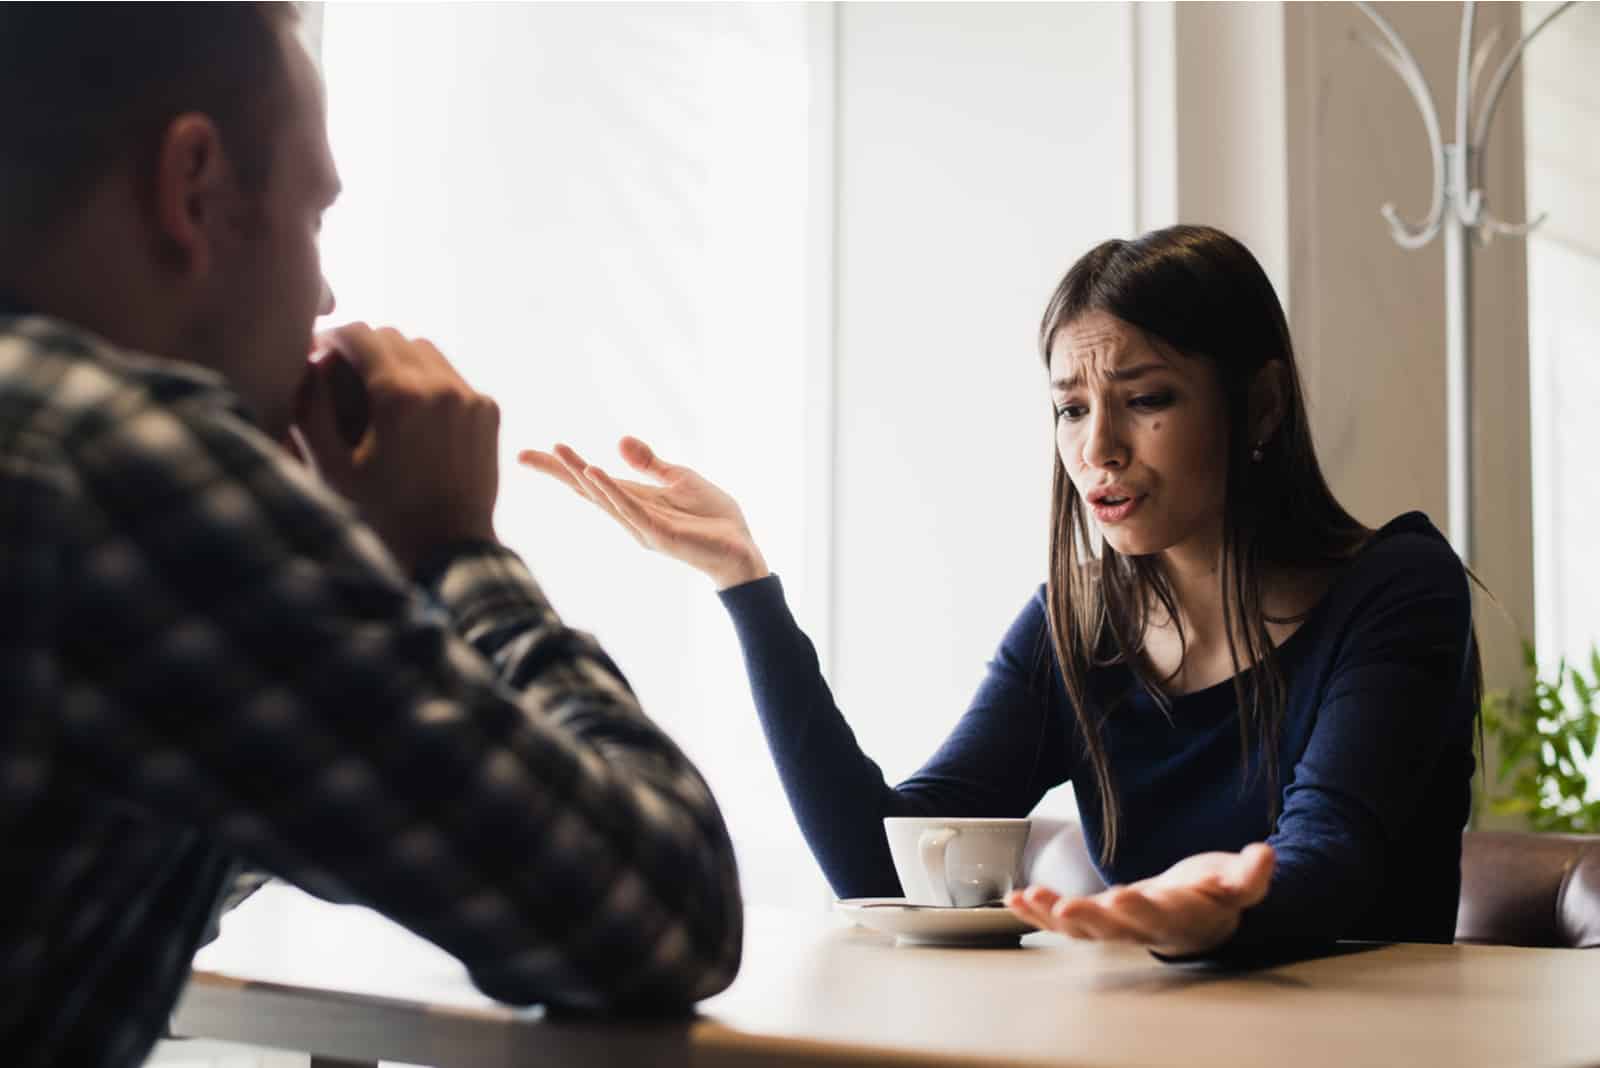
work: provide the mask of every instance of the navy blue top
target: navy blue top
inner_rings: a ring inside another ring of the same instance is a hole
[[[1463,566],[1445,539],[1421,513],[1408,513],[1377,532],[1278,651],[1287,686],[1279,762],[1281,816],[1271,828],[1263,775],[1243,772],[1233,680],[1171,700],[1170,721],[1124,666],[1096,669],[1088,682],[1096,702],[1115,709],[1105,720],[1105,742],[1123,819],[1118,854],[1099,870],[1108,883],[1126,883],[1156,874],[1188,855],[1266,840],[1278,853],[1268,898],[1245,914],[1231,948],[1289,937],[1450,942],[1459,895],[1461,834],[1469,812],[1474,713],[1468,654],[1472,643],[1470,594]],[[822,678],[814,649],[789,612],[775,575],[721,593],[740,639],[765,734],[803,833],[836,893],[843,897],[895,895],[900,891],[880,820],[891,815],[1022,817],[1055,785],[1073,781],[1088,849],[1097,858],[1102,839],[1098,796],[1049,640],[1044,590],[1036,591],[1006,634],[970,707],[932,759],[895,788],[858,746]]]

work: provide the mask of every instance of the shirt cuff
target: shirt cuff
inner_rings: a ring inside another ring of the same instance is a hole
[[[718,591],[718,597],[736,622],[786,608],[786,599],[779,576],[774,573],[763,577]]]
[[[413,577],[417,584],[433,591],[444,575],[457,561],[474,557],[508,555],[515,557],[514,553],[494,540],[469,539],[451,542],[435,547],[426,554],[416,569]]]
[[[556,614],[529,570],[517,554],[496,542],[475,541],[452,544],[433,553],[417,571],[417,583],[430,592],[450,615],[462,635],[473,641],[480,631],[498,630],[510,624],[520,628],[558,622]]]

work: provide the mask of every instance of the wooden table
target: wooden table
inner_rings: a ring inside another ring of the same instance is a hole
[[[1054,935],[1030,934],[1019,950],[910,948],[827,915],[753,909],[748,919],[744,970],[730,991],[703,1004],[699,1018],[675,1023],[570,1022],[498,1005],[476,993],[456,961],[368,910],[327,905],[282,885],[262,890],[227,919],[221,940],[204,950],[173,1022],[176,1033],[310,1051],[318,1064],[371,1063],[381,1058],[451,1068],[502,1068],[556,1065],[730,1066],[735,1065],[1293,1065],[1600,1066],[1600,952],[1402,944],[1239,975],[1223,975],[1162,965],[1136,949],[1074,943]]]

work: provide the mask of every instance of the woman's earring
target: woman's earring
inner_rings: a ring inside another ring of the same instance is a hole
[[[1258,441],[1250,454],[1251,461],[1255,463],[1260,463],[1264,457],[1263,447],[1265,443],[1264,441]]]

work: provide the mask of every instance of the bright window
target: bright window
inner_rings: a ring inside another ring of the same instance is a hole
[[[1600,174],[1592,147],[1600,130],[1600,99],[1592,75],[1593,44],[1600,39],[1600,12],[1579,5],[1550,26],[1525,55],[1523,67],[1528,210],[1548,217],[1527,243],[1528,263],[1537,642],[1547,668],[1562,656],[1586,665],[1591,646],[1600,640],[1600,563],[1592,551],[1600,501],[1592,491],[1592,467],[1600,439],[1589,399],[1600,382],[1600,365],[1594,357],[1600,342],[1600,315],[1592,298],[1600,281],[1600,215],[1593,210],[1593,191]],[[1532,29],[1554,6],[1541,2],[1523,6],[1524,29]]]
[[[499,399],[503,414],[499,534],[523,555],[568,623],[595,633],[627,674],[648,713],[672,734],[706,773],[731,825],[751,899],[820,903],[823,884],[800,840],[766,753],[731,627],[707,580],[671,561],[645,553],[586,502],[514,462],[517,449],[566,441],[616,473],[615,440],[632,432],[687,463],[715,457],[715,476],[735,494],[790,591],[805,591],[807,285],[812,125],[809,12],[795,5],[327,5],[323,10],[321,53],[329,100],[330,136],[347,192],[326,220],[323,258],[340,307],[335,318],[388,323],[435,341],[475,385]]]

